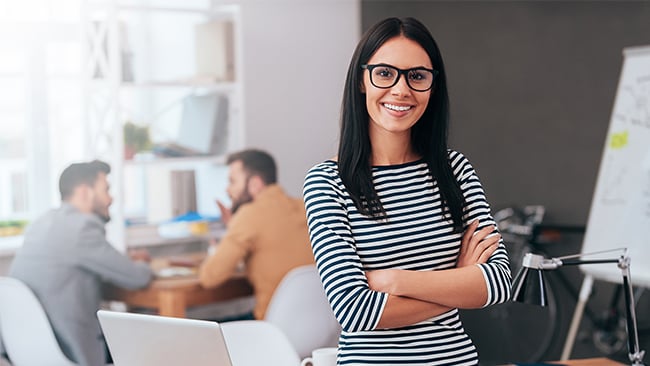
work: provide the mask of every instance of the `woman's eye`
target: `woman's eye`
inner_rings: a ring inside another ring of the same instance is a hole
[[[382,77],[391,77],[393,73],[392,72],[391,70],[386,68],[381,68],[383,69],[377,69],[376,71],[376,75]]]
[[[422,80],[426,78],[424,74],[418,71],[412,71],[409,75],[410,79],[413,80]]]

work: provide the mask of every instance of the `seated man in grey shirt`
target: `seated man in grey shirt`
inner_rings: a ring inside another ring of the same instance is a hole
[[[126,288],[141,288],[147,286],[153,275],[146,261],[147,254],[139,253],[130,258],[120,253],[106,240],[105,223],[110,220],[109,207],[112,202],[107,177],[110,172],[110,165],[96,160],[91,162],[71,164],[61,174],[59,185],[62,201],[61,206],[46,213],[31,223],[24,234],[24,244],[17,253],[10,267],[9,275],[26,283],[33,291],[45,309],[64,354],[77,364],[90,366],[101,365],[111,358],[107,353],[96,312],[100,308],[102,283],[107,282]]]

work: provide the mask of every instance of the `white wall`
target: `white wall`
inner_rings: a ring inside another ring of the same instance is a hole
[[[339,125],[340,106],[347,67],[361,32],[360,0],[241,0],[242,6],[245,126],[245,140],[248,147],[262,148],[273,154],[278,163],[280,184],[292,195],[301,196],[304,177],[307,170],[314,165],[336,154]]]

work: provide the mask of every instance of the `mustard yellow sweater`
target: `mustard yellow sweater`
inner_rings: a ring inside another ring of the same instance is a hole
[[[254,315],[256,319],[263,319],[268,305],[273,293],[285,274],[295,267],[314,263],[307,226],[305,209],[302,199],[288,197],[279,185],[274,184],[269,186],[257,196],[253,202],[243,205],[232,217],[225,234],[213,254],[204,261],[199,270],[199,277],[203,287],[216,287],[232,276],[241,260],[245,263],[247,276],[254,289],[256,301]]]

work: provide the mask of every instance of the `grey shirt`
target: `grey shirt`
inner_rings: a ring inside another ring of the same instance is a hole
[[[100,308],[102,282],[108,282],[120,287],[131,289],[145,287],[153,276],[148,264],[135,262],[119,252],[106,240],[104,223],[97,215],[80,213],[74,206],[64,203],[59,208],[51,210],[32,223],[25,232],[24,243],[17,253],[10,267],[9,275],[26,283],[36,295],[45,309],[63,351],[67,357],[81,365],[95,366],[104,364],[105,356],[103,337],[95,312]]]

